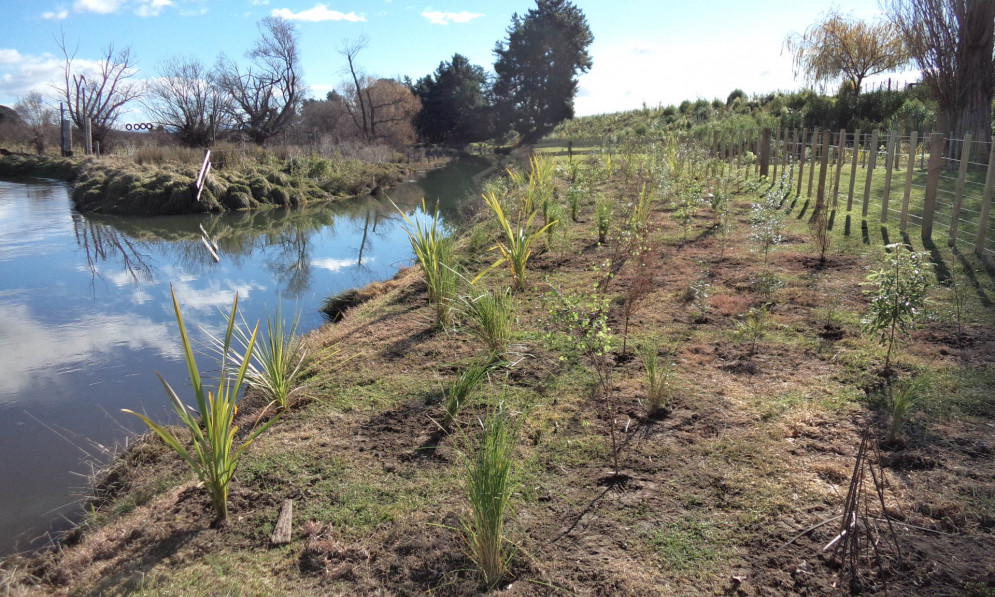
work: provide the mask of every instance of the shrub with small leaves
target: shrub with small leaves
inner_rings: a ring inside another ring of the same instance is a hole
[[[925,316],[928,303],[928,291],[933,282],[932,267],[923,254],[909,250],[904,243],[895,243],[885,247],[888,251],[884,267],[867,275],[869,289],[865,291],[871,299],[867,315],[862,322],[862,331],[872,336],[878,336],[881,343],[888,345],[884,370],[889,371],[891,356],[899,333],[908,336]]]

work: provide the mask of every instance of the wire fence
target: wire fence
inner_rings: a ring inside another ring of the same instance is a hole
[[[712,155],[743,169],[768,177],[788,176],[797,197],[816,201],[815,206],[860,217],[865,228],[875,221],[884,226],[897,222],[901,232],[918,227],[924,242],[946,242],[951,246],[970,246],[978,256],[990,260],[995,256],[995,230],[990,215],[995,179],[995,145],[966,134],[962,138],[934,133],[928,135],[839,130],[799,129],[759,130],[713,132],[711,138],[700,141],[711,144]]]

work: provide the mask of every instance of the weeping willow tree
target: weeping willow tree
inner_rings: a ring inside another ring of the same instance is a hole
[[[803,34],[792,34],[785,40],[784,47],[792,55],[795,78],[800,77],[813,86],[824,86],[842,82],[846,88],[859,93],[862,83],[867,77],[898,69],[909,61],[901,31],[889,21],[870,23],[845,16],[833,9],[826,13],[820,22],[815,23],[808,27]]]

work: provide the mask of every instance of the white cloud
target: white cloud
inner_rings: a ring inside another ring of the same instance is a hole
[[[0,49],[0,104],[13,103],[17,98],[22,97],[30,91],[38,91],[45,95],[52,93],[51,84],[58,79],[62,72],[63,62],[51,54],[31,55],[22,54],[13,49]],[[97,65],[96,61],[77,60],[76,64],[85,68],[91,68]]]
[[[0,65],[12,64],[16,64],[22,60],[22,56],[17,49],[0,49]]]
[[[365,22],[365,17],[358,15],[354,12],[344,13],[334,10],[330,10],[325,4],[316,4],[314,8],[295,13],[288,8],[274,9],[271,13],[272,16],[280,17],[289,20],[312,22],[334,21]]]
[[[484,14],[478,13],[472,13],[467,11],[463,11],[456,13],[452,12],[432,11],[426,10],[421,13],[431,24],[446,25],[452,23],[466,23],[476,18],[485,16]]]
[[[254,6],[264,6],[270,4],[269,0],[250,0],[250,4]]]
[[[649,106],[677,104],[684,100],[726,98],[733,89],[740,88],[749,94],[798,88],[792,76],[790,57],[781,55],[780,40],[735,40],[723,45],[717,45],[706,39],[696,42],[635,39],[622,44],[592,46],[593,68],[579,78],[579,90],[575,105],[577,115],[617,112],[641,107],[644,102]],[[695,60],[673,60],[674,56],[693,56]],[[737,48],[736,53],[728,50],[734,43]]]
[[[141,0],[135,10],[135,14],[141,17],[146,17],[159,16],[164,8],[174,6],[174,3],[170,0]]]
[[[179,359],[182,355],[171,326],[145,318],[103,314],[90,315],[73,324],[50,325],[35,317],[27,304],[0,304],[0,368],[4,373],[0,378],[0,403],[7,397],[13,397],[31,385],[79,367],[90,367],[111,360],[116,351],[151,350],[163,358]]]
[[[76,12],[94,12],[100,14],[111,14],[117,12],[126,2],[126,0],[78,0],[74,3],[73,7]]]
[[[54,11],[47,11],[42,14],[42,18],[48,20],[64,20],[69,16],[69,12],[66,8],[62,8]]]
[[[323,259],[311,260],[311,265],[314,267],[327,270],[333,272],[338,272],[344,269],[355,266],[357,264],[356,259],[342,259],[327,258]],[[374,258],[366,258],[364,262],[369,263],[374,262]]]

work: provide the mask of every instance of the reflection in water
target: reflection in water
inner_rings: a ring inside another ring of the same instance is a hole
[[[135,283],[152,281],[151,269],[145,260],[146,256],[139,252],[134,241],[111,226],[87,219],[78,213],[72,213],[73,228],[77,243],[84,250],[88,268],[93,279],[99,276],[97,262],[117,258],[121,261],[120,270],[131,277]]]
[[[121,408],[131,408],[168,421],[171,410],[154,371],[180,386],[186,377],[169,295],[171,285],[182,305],[194,345],[208,346],[206,332],[220,333],[219,308],[226,308],[237,291],[240,310],[248,321],[259,320],[285,298],[295,301],[284,310],[300,310],[303,332],[322,324],[319,306],[325,297],[390,276],[411,261],[411,249],[396,207],[387,199],[365,198],[331,204],[252,212],[144,218],[74,213],[67,185],[40,181],[28,184],[0,182],[0,372],[0,479],[17,479],[17,483],[0,483],[0,555],[30,546],[60,512],[70,516],[79,509],[69,488],[79,488],[80,452],[66,436],[109,446],[124,440],[124,424],[138,432],[132,421],[115,416]],[[419,210],[423,195],[430,209],[437,203],[444,219],[454,221],[476,193],[468,183],[477,166],[435,171],[418,183],[395,188],[390,198],[414,221],[427,221],[431,216]],[[216,263],[202,242],[204,232],[217,244],[220,261]]]
[[[312,239],[319,231],[335,227],[339,219],[354,228],[359,238],[355,251],[355,265],[361,269],[375,240],[383,240],[387,235],[377,233],[385,222],[401,223],[402,219],[394,204],[412,217],[418,211],[423,197],[432,197],[418,184],[408,184],[396,188],[389,199],[366,197],[337,203],[203,216],[159,216],[155,218],[72,214],[73,227],[77,244],[83,250],[89,269],[94,277],[109,264],[117,271],[126,272],[136,284],[155,282],[149,256],[155,252],[168,253],[169,260],[191,273],[202,274],[214,266],[214,258],[201,241],[204,233],[217,245],[220,258],[240,266],[250,256],[257,258],[259,250],[272,249],[266,256],[266,266],[285,296],[297,298],[311,289]],[[466,195],[442,194],[440,174],[430,173],[425,180],[433,179],[434,201],[426,199],[430,204],[437,204],[443,217],[458,220]],[[467,188],[465,184],[459,184],[458,189]]]

